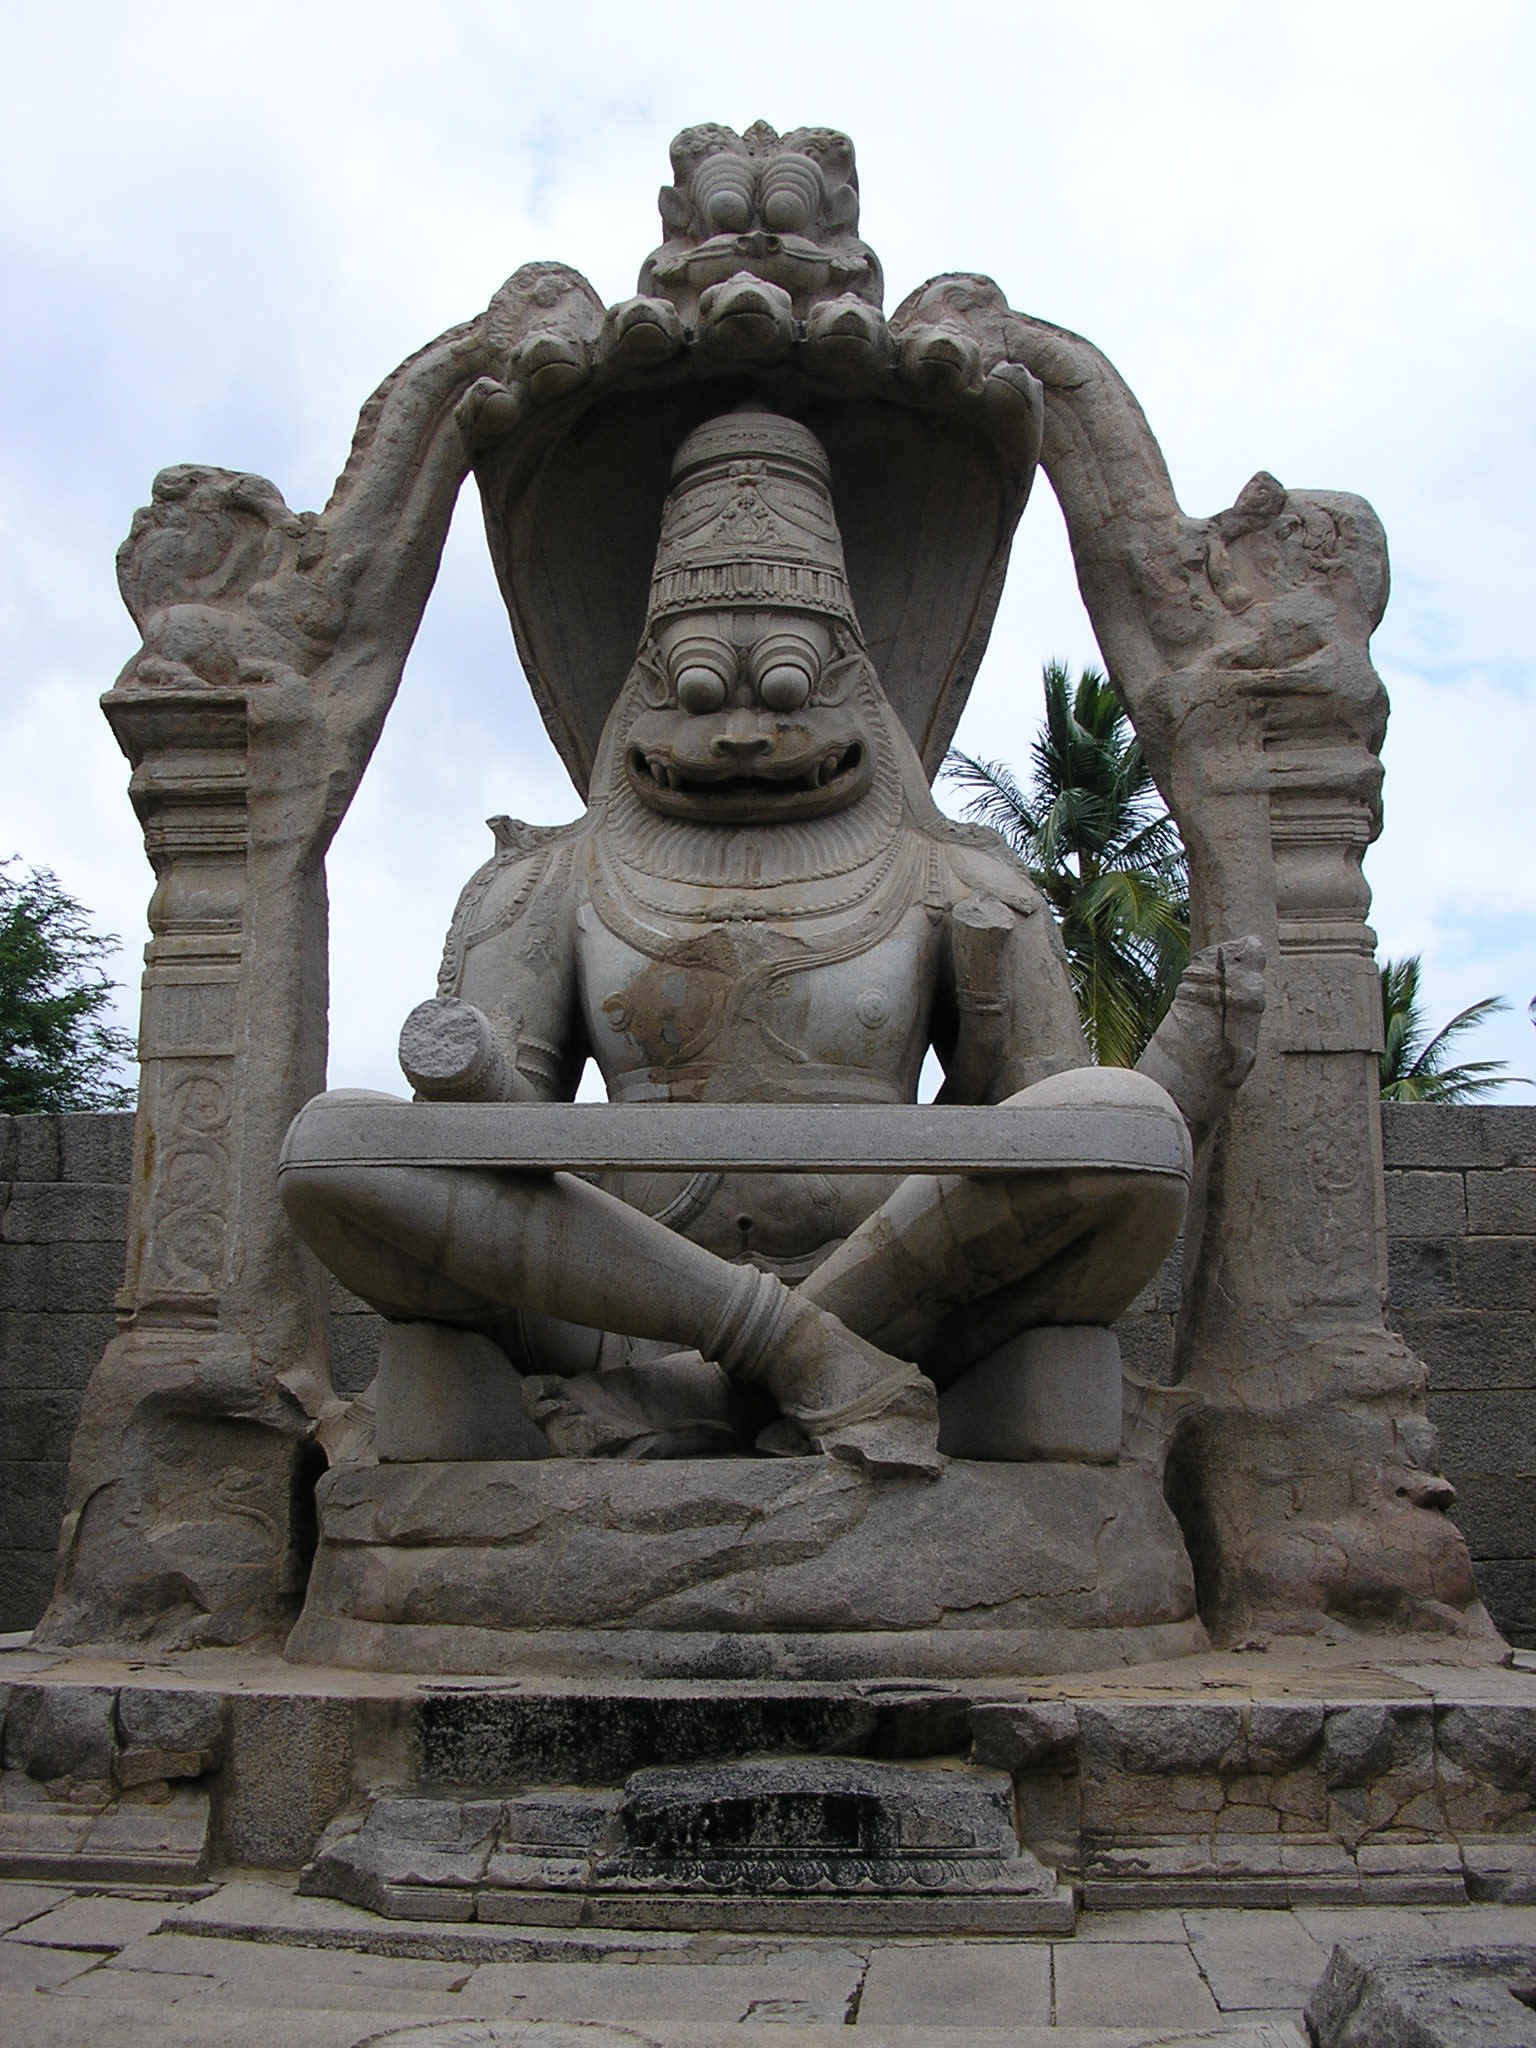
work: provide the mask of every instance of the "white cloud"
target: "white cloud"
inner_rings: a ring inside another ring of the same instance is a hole
[[[1533,860],[1529,746],[1533,719],[1529,694],[1474,671],[1444,684],[1406,670],[1388,669],[1385,676],[1394,706],[1384,754],[1386,800],[1383,836],[1367,857],[1366,872],[1373,889],[1372,919],[1383,956],[1422,955],[1426,1013],[1436,1029],[1464,1007],[1488,996],[1505,996],[1512,1008],[1463,1042],[1457,1057],[1504,1058],[1512,1075],[1536,1076],[1536,1039],[1526,1009],[1536,992],[1536,864]],[[1505,1100],[1536,1100],[1536,1088],[1510,1088]]]
[[[1500,987],[1528,995],[1530,832],[1512,764],[1530,755],[1531,190],[1528,92],[1536,17],[1512,0],[1468,0],[1451,28],[1439,0],[1319,0],[1206,14],[1095,0],[1068,11],[957,0],[942,15],[784,1],[773,23],[684,0],[660,15],[611,0],[548,8],[456,0],[427,11],[399,0],[277,0],[256,10],[171,0],[129,13],[92,0],[69,11],[25,10],[7,26],[12,92],[0,145],[0,252],[9,272],[0,601],[9,651],[0,709],[0,844],[47,863],[136,949],[149,878],[123,791],[127,773],[94,705],[135,639],[114,591],[111,552],[163,462],[203,459],[270,474],[295,506],[320,503],[344,457],[357,407],[395,360],[478,306],[520,261],[559,255],[620,297],[658,235],[654,204],[672,132],[695,119],[836,120],[859,147],[865,231],[885,261],[890,305],[934,270],[989,269],[1017,304],[1094,335],[1138,390],[1192,511],[1228,503],[1254,469],[1373,497],[1392,537],[1397,594],[1378,643],[1395,692],[1386,838],[1370,859],[1384,944],[1423,944],[1436,1012]],[[480,544],[471,496],[381,750],[334,853],[336,1076],[388,1084],[397,1016],[427,986],[456,888],[482,856],[487,811],[568,816],[575,803],[531,710]],[[1093,658],[1054,508],[1043,486],[1021,532],[998,630],[961,736],[976,750],[1020,756],[1033,726],[1042,657]],[[1496,714],[1500,763],[1479,775],[1473,734]]]

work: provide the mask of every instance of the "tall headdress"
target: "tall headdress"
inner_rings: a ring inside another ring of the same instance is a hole
[[[832,499],[829,460],[818,438],[799,422],[757,406],[744,406],[704,423],[685,438],[674,457],[650,588],[647,624],[682,611],[706,607],[760,605],[823,614],[857,627]]]

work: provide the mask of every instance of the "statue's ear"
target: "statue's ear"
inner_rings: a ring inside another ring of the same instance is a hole
[[[669,241],[683,238],[687,234],[691,217],[691,206],[685,191],[674,185],[660,187],[658,205],[665,239]]]
[[[848,183],[834,184],[829,181],[826,214],[829,225],[835,228],[857,229],[859,214],[859,195],[856,187]]]
[[[660,708],[672,701],[672,684],[653,640],[648,633],[637,652],[631,673],[646,704],[653,708]]]
[[[823,668],[814,692],[814,701],[823,704],[839,704],[845,699],[852,684],[869,665],[869,657],[850,634],[838,630],[833,658]]]

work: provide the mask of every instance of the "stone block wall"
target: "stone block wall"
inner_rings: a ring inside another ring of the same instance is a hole
[[[1390,1248],[1389,1319],[1429,1366],[1432,1411],[1488,1607],[1513,1642],[1536,1648],[1536,1107],[1437,1108],[1388,1104],[1383,1113]],[[0,1630],[30,1627],[49,1593],[69,1445],[85,1381],[113,1330],[111,1299],[121,1280],[132,1117],[109,1114],[0,1119]],[[1178,1248],[1119,1326],[1128,1369],[1157,1382],[1171,1380],[1180,1277]],[[353,1393],[368,1384],[377,1354],[377,1323],[361,1304],[338,1287],[332,1293],[332,1344],[338,1389]]]
[[[68,1456],[82,1395],[94,1365],[114,1332],[113,1297],[123,1281],[127,1200],[132,1158],[133,1117],[125,1112],[0,1118],[0,1631],[31,1627],[51,1594]]]
[[[1536,1647],[1536,1107],[1386,1105],[1383,1116],[1389,1238],[1389,1322],[1428,1365],[1431,1377],[1430,1413],[1439,1432],[1444,1469],[1459,1492],[1455,1516],[1468,1537],[1485,1601],[1507,1636],[1520,1647]]]
[[[127,1202],[132,1167],[133,1115],[121,1112],[0,1118],[0,1632],[30,1628],[51,1594],[69,1451],[86,1382],[114,1330],[113,1297],[123,1281]],[[378,1319],[337,1285],[332,1294],[332,1346],[336,1384],[346,1394],[366,1387],[376,1366]]]

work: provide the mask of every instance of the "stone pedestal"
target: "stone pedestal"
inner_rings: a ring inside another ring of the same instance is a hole
[[[305,1894],[341,1898],[397,1920],[826,1933],[1073,1933],[1074,1894],[1017,1838],[1013,1781],[1005,1770],[802,1755],[640,1769],[619,1792],[540,1788],[506,1800],[384,1797],[330,1828],[299,1886]]]
[[[620,1462],[597,1460],[361,1467],[334,1471],[319,1486],[320,1543],[303,1615],[287,1646],[290,1660],[399,1671],[829,1678],[1058,1671],[1112,1666],[1183,1654],[1204,1646],[1184,1544],[1148,1468],[953,1462],[939,1481],[871,1484],[829,1459]]]

